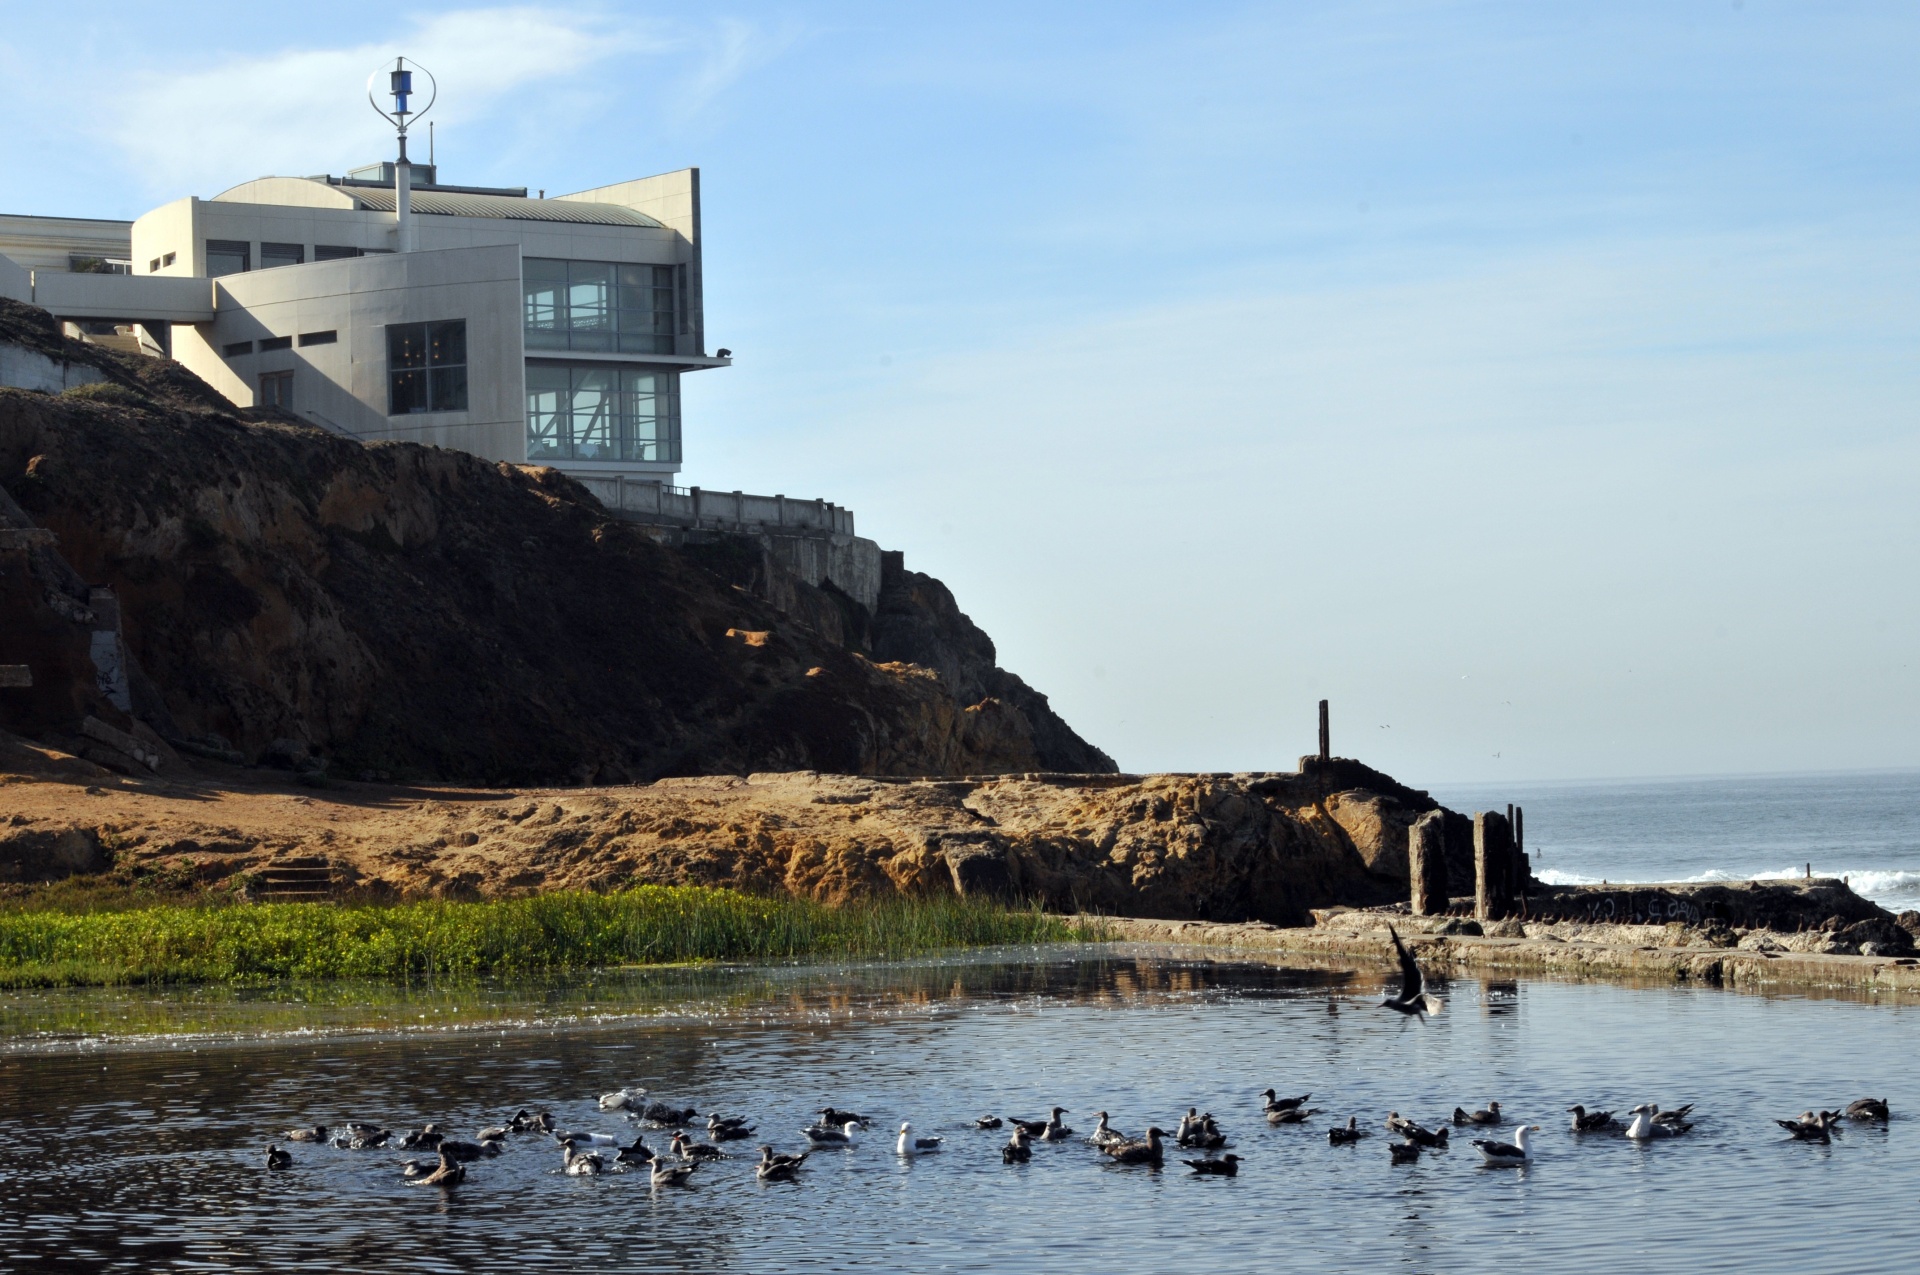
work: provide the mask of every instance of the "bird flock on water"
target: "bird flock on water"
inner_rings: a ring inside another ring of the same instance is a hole
[[[453,1187],[467,1180],[468,1164],[500,1156],[520,1134],[552,1138],[561,1155],[555,1171],[573,1176],[645,1171],[654,1187],[687,1187],[699,1169],[735,1158],[726,1147],[758,1137],[749,1117],[706,1114],[703,1142],[686,1131],[700,1126],[701,1112],[652,1099],[643,1087],[627,1087],[599,1096],[598,1107],[654,1130],[672,1130],[663,1148],[648,1147],[642,1131],[626,1142],[610,1133],[560,1129],[551,1113],[521,1110],[503,1124],[481,1129],[472,1140],[455,1138],[435,1122],[397,1136],[384,1126],[355,1121],[337,1127],[313,1126],[286,1130],[284,1141],[353,1150],[390,1149],[418,1154],[400,1164],[400,1177],[422,1186]],[[1236,1177],[1242,1160],[1212,1114],[1191,1107],[1170,1132],[1154,1124],[1135,1137],[1116,1130],[1107,1111],[1095,1112],[1097,1123],[1082,1141],[1117,1165],[1163,1168],[1168,1144],[1200,1155],[1179,1161],[1200,1177]],[[820,1109],[818,1120],[799,1131],[807,1149],[792,1153],[777,1152],[771,1142],[757,1144],[752,1173],[761,1182],[797,1182],[814,1151],[857,1148],[875,1119],[830,1105]],[[1683,1137],[1694,1128],[1692,1103],[1671,1110],[1646,1102],[1624,1112],[1568,1107],[1573,1135],[1617,1135],[1639,1142]],[[1452,1128],[1491,1130],[1509,1124],[1497,1100],[1479,1109],[1454,1108],[1450,1118],[1427,1127],[1392,1110],[1385,1119],[1392,1164],[1416,1163],[1424,1153],[1449,1149]],[[1006,1164],[1030,1162],[1035,1142],[1064,1143],[1078,1136],[1063,1120],[1070,1110],[1056,1105],[1042,1120],[982,1115],[972,1123],[975,1131],[1011,1130],[999,1153]],[[1843,1122],[1885,1124],[1891,1116],[1887,1100],[1863,1097],[1838,1110],[1811,1110],[1775,1122],[1796,1141],[1829,1144]],[[1400,969],[1400,987],[1378,1005],[1415,1018],[1441,1012],[1444,1003],[1426,990],[1426,980],[1413,954],[1389,926]],[[1519,1120],[1507,1140],[1471,1139],[1485,1166],[1520,1166],[1532,1160],[1530,1136],[1542,1127]],[[1272,1127],[1306,1125],[1323,1111],[1307,1105],[1313,1095],[1283,1096],[1273,1087],[1261,1093],[1263,1119]],[[901,1121],[892,1147],[897,1157],[914,1158],[945,1152],[947,1138],[917,1134],[910,1121]],[[1326,1130],[1330,1146],[1351,1146],[1371,1136],[1354,1115]],[[293,1153],[276,1143],[267,1148],[266,1169],[277,1172],[294,1168]]]

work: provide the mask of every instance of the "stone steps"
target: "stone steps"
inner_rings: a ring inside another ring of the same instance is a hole
[[[338,885],[333,866],[328,860],[317,858],[280,860],[261,869],[256,873],[255,897],[262,901],[284,902],[297,901],[327,901],[334,897]]]

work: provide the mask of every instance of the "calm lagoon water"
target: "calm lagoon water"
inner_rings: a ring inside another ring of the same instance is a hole
[[[1577,784],[1437,785],[1432,795],[1451,808],[1464,811],[1524,806],[1527,847],[1537,874],[1550,883],[1712,881],[1801,875],[1810,863],[1816,876],[1847,877],[1855,890],[1894,911],[1920,907],[1920,772],[1868,773],[1591,782]]]
[[[1421,1023],[1369,1007],[1385,971],[1296,970],[1172,949],[1117,946],[1031,949],[861,967],[636,974],[565,986],[423,992],[426,1020],[390,1003],[372,1032],[287,1033],[287,1005],[102,993],[12,998],[10,1052],[0,1053],[0,1263],[11,1269],[575,1270],[599,1267],[661,1271],[906,1270],[1489,1271],[1856,1272],[1910,1270],[1920,1234],[1920,1086],[1913,1077],[1916,1008],[1905,1004],[1556,982],[1452,983],[1446,1013]],[[467,1135],[523,1106],[551,1109],[564,1125],[628,1135],[625,1120],[596,1111],[596,1094],[635,1082],[668,1099],[751,1116],[781,1149],[797,1149],[799,1128],[827,1101],[877,1116],[874,1134],[852,1151],[815,1152],[797,1185],[757,1185],[743,1156],[700,1171],[694,1190],[653,1192],[642,1175],[567,1179],[551,1141],[523,1136],[449,1194],[403,1183],[397,1153],[296,1146],[293,1170],[267,1175],[261,1151],[286,1126],[361,1118],[401,1127],[436,1119]],[[1173,1123],[1190,1104],[1215,1112],[1245,1162],[1237,1180],[1195,1179],[1172,1157],[1164,1173],[1109,1165],[1083,1142],[1037,1147],[1030,1165],[1001,1164],[1003,1135],[970,1128],[979,1113],[1031,1116],[1058,1102],[1084,1132],[1102,1107],[1127,1131]],[[1391,1166],[1380,1122],[1390,1108],[1430,1121],[1489,1099],[1546,1127],[1530,1168],[1484,1169],[1468,1146]],[[1698,1102],[1699,1126],[1689,1138],[1645,1147],[1566,1133],[1566,1105],[1625,1106]],[[1865,1095],[1889,1097],[1897,1117],[1888,1129],[1850,1128],[1829,1148],[1790,1143],[1770,1120]],[[1269,1129],[1255,1095],[1268,1086],[1312,1094],[1324,1114],[1305,1127]],[[129,1021],[151,1031],[174,1010],[195,1035],[142,1040],[73,1035],[75,1023]],[[903,1164],[886,1129],[903,1118],[948,1140],[942,1154]],[[1324,1130],[1352,1113],[1376,1134],[1354,1148],[1329,1148]]]

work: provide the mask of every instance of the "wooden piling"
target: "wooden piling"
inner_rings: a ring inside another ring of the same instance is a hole
[[[1474,821],[1475,917],[1482,921],[1503,919],[1512,913],[1516,871],[1511,828],[1506,817],[1497,812],[1476,813]]]
[[[1410,911],[1416,915],[1438,915],[1448,911],[1450,885],[1446,865],[1443,812],[1436,810],[1425,814],[1409,828]]]
[[[1319,746],[1318,750],[1319,760],[1323,762],[1329,761],[1331,757],[1330,740],[1329,701],[1321,699],[1318,706],[1319,726]]]

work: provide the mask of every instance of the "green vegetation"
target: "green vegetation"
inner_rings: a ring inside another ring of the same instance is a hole
[[[0,910],[0,986],[63,986],[174,982],[250,983],[284,979],[428,979],[662,963],[860,957],[895,958],[947,947],[1048,942],[1093,937],[1046,913],[954,898],[894,899],[832,907],[802,900],[761,898],[718,888],[644,886],[609,894],[556,893],[511,900],[360,905],[305,903],[245,905],[153,905],[109,911]]]

